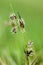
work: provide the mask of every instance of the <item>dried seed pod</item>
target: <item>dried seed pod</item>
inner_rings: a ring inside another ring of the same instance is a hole
[[[19,25],[23,33],[24,31],[25,33],[25,24],[23,19],[21,19],[23,18],[19,19]]]
[[[18,13],[19,21],[18,19],[19,24],[20,28],[21,27],[22,32],[25,32],[25,24],[23,19],[20,15],[18,11]]]
[[[29,49],[32,45],[34,43],[30,40],[28,43],[28,44]]]
[[[16,33],[17,32],[17,28],[18,27],[14,26],[11,31],[12,33]]]
[[[10,19],[12,20],[16,19],[16,15],[13,13],[11,14],[10,15]]]
[[[28,51],[29,50],[25,51],[26,56],[29,56],[33,51],[32,50]]]
[[[12,21],[11,24],[12,28],[11,32],[14,33],[16,33],[17,32],[17,28],[16,23]]]
[[[20,26],[22,28],[24,28],[24,24],[22,19],[19,20]]]

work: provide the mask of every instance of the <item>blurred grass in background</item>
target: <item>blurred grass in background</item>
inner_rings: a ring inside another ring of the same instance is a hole
[[[0,0],[0,58],[1,56],[3,60],[6,61],[7,64],[10,65],[15,65],[15,63],[18,65],[24,65],[22,64],[23,62],[24,55],[23,48],[25,45],[26,43],[27,45],[28,40],[32,40],[34,42],[33,47],[37,54],[39,53],[39,55],[42,61],[43,61],[43,0],[2,0],[4,1]],[[21,16],[23,17],[25,21],[25,25],[26,33],[21,33],[19,30],[16,34],[12,35],[12,33],[10,32],[11,28],[12,27],[8,26],[6,27],[4,24],[4,23],[6,20],[9,21],[9,16],[11,12],[13,12],[14,9],[14,11],[17,16],[17,12],[20,12]],[[13,9],[11,8],[13,7]],[[11,6],[12,4],[12,7]]]

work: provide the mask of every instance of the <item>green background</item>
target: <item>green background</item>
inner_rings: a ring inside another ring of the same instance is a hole
[[[39,54],[43,62],[43,0],[0,0],[0,57],[2,57],[4,61],[6,59],[8,65],[9,65],[9,61],[12,65],[16,65],[14,64],[14,60],[17,64],[18,65],[24,65],[22,63],[24,55],[23,53],[23,49],[25,45],[26,43],[27,45],[28,40],[32,40],[34,42],[33,47],[36,52],[36,55]],[[5,26],[4,23],[5,21],[9,21],[9,17],[10,13],[13,13],[14,11],[17,16],[17,12],[20,12],[21,15],[25,21],[25,28],[26,32],[25,33],[21,33],[21,32],[19,29],[18,32],[15,34],[13,34],[10,32],[11,28],[10,26]]]

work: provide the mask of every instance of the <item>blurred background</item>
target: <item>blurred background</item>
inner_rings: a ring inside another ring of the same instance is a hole
[[[39,54],[41,61],[42,63],[43,61],[43,0],[0,0],[0,56],[3,60],[3,61],[7,63],[7,65],[24,65],[23,62],[24,55],[24,51],[23,48],[25,47],[25,43],[26,45],[28,41],[31,40],[34,42],[33,47],[36,53],[36,55]],[[4,23],[6,21],[10,22],[9,21],[9,17],[10,13],[11,13],[15,12],[16,16],[18,11],[23,18],[25,22],[25,27],[26,33],[21,33],[21,32],[19,29],[18,32],[15,34],[13,34],[9,31],[11,30],[11,26],[5,26]],[[43,63],[41,64],[39,65],[43,65]]]

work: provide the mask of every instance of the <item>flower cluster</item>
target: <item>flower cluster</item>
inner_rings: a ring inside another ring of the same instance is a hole
[[[18,27],[19,25],[19,29],[20,28],[22,32],[25,32],[25,23],[23,19],[20,15],[18,11],[18,19],[17,17],[14,13],[10,14],[9,19],[10,17],[10,22],[5,24],[13,26],[12,27],[11,32],[13,33],[17,33],[17,30],[19,30]],[[30,40],[26,46],[26,50],[25,48],[24,51],[26,58],[27,62],[29,60],[28,57],[29,57],[34,54],[32,53],[34,52],[32,46],[33,42]],[[28,62],[28,64],[29,64],[29,63]]]
[[[28,59],[28,56],[32,55],[30,54],[33,53],[33,49],[32,46],[33,42],[31,41],[29,41],[26,47],[26,50],[24,51],[26,56],[27,56]]]
[[[7,25],[11,25],[12,27],[11,32],[16,33],[17,31],[17,27],[19,26],[22,32],[26,32],[25,31],[24,27],[25,29],[25,24],[23,19],[18,12],[18,19],[17,17],[13,12],[11,15],[10,13],[9,19],[10,17],[10,22],[6,22]],[[17,20],[17,21],[16,22],[16,20]]]

